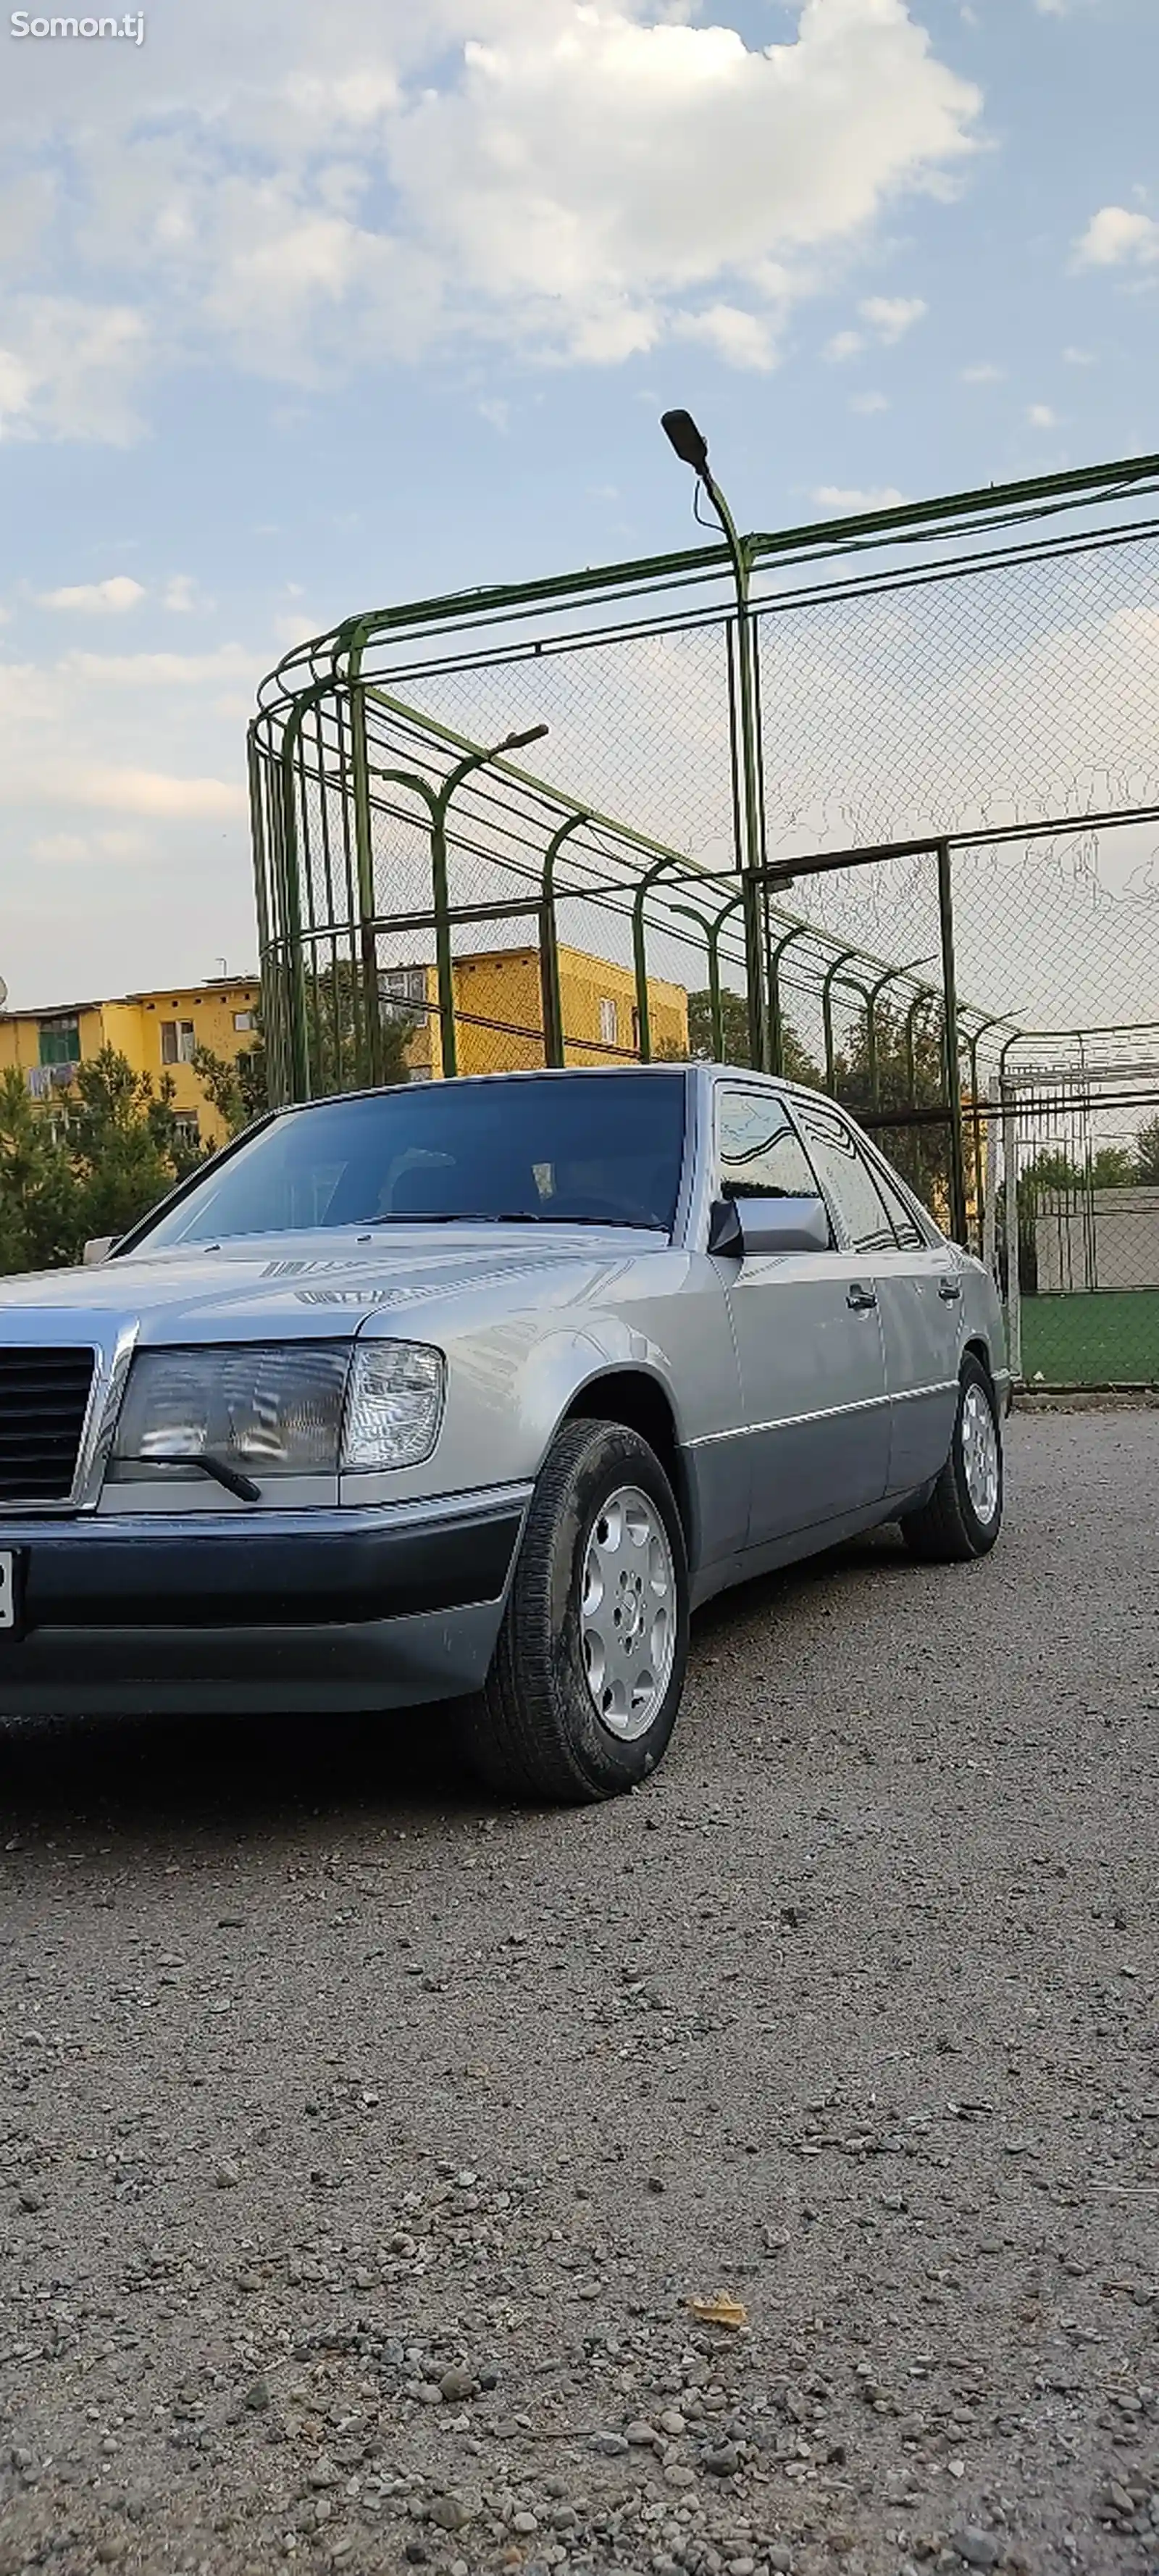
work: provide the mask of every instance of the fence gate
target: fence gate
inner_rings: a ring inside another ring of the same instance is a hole
[[[1137,1033],[1152,1051],[1095,1055],[1088,1038],[1082,1057],[1008,1067],[992,1109],[993,1159],[999,1175],[993,1209],[993,1257],[1005,1293],[1012,1360],[1017,1376],[1031,1387],[1159,1387],[1159,1028]]]

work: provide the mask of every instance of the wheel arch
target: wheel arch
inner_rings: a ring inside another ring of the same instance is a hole
[[[962,1353],[962,1359],[971,1356],[979,1361],[993,1387],[994,1381],[993,1362],[991,1353],[985,1336],[974,1332],[965,1342]]]
[[[643,1367],[626,1365],[601,1369],[574,1392],[557,1428],[568,1422],[585,1419],[614,1421],[637,1432],[653,1448],[670,1482],[691,1557],[692,1532],[691,1492],[672,1400],[662,1380]]]

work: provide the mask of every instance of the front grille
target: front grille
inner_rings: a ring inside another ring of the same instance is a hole
[[[52,1347],[13,1348],[0,1346],[0,1505],[65,1501],[71,1495],[95,1363],[92,1348]]]

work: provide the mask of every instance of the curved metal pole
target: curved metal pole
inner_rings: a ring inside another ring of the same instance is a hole
[[[763,882],[763,831],[756,665],[750,605],[751,557],[747,540],[741,538],[724,495],[709,470],[706,450],[699,477],[717,515],[729,550],[735,582],[739,717],[739,762],[734,734],[734,763],[738,771],[741,866],[750,1051],[754,1068],[769,1070],[770,1036],[762,958],[762,897],[767,920],[768,891]]]
[[[817,936],[812,924],[796,923],[786,932],[769,954],[770,1043],[771,1069],[775,1074],[783,1075],[784,1027],[780,996],[780,966],[783,955],[795,940],[804,936]]]
[[[391,769],[376,769],[374,774],[387,782],[406,787],[419,796],[427,808],[430,821],[432,904],[435,920],[436,970],[440,1032],[441,1073],[451,1079],[457,1072],[457,1042],[447,858],[447,815],[452,797],[467,777],[506,751],[523,747],[549,732],[545,723],[509,736],[487,750],[474,749],[456,762],[436,791],[420,773]],[[378,1010],[372,1012],[372,1028],[378,1029]]]
[[[892,968],[880,977],[870,990],[867,1002],[867,1065],[871,1106],[875,1111],[879,1105],[876,1014],[877,1004],[881,994],[891,982],[914,972],[918,967],[932,961],[927,955],[903,965]]]
[[[715,1021],[713,1015],[712,983],[713,961],[711,938],[711,924],[691,905],[671,903],[666,907],[669,915],[677,915],[694,923],[705,935],[709,977],[710,1017],[713,1021],[713,1042],[715,1047]]]
[[[990,1029],[1003,1024],[1004,1015],[996,1015],[981,1021],[966,1043],[970,1062],[971,1108],[971,1122],[974,1156],[974,1181],[978,1246],[982,1246],[985,1217],[985,1195],[982,1123],[978,1090],[978,1050],[982,1036]]]
[[[860,954],[855,947],[838,954],[827,969],[822,982],[822,1007],[825,1059],[825,1088],[830,1095],[834,1094],[835,1072],[835,1060],[832,1009],[832,987],[841,967]]]
[[[639,1062],[651,1062],[651,1044],[644,905],[652,886],[662,875],[675,866],[688,863],[673,857],[657,859],[641,878],[633,898],[632,931],[638,1037]]]
[[[930,1003],[937,1004],[938,996],[934,988],[924,987],[918,989],[906,1018],[905,1027],[905,1040],[908,1104],[912,1108],[916,1107],[915,1022],[919,1009]]]
[[[719,944],[724,922],[745,903],[743,892],[732,898],[722,907],[709,927],[708,936],[710,1002],[711,1009],[714,1058],[719,1063],[725,1061],[724,1048],[723,1009],[720,973]]]
[[[541,883],[541,903],[539,916],[541,993],[544,1030],[544,1056],[547,1066],[562,1067],[565,1063],[565,1041],[558,950],[554,875],[556,859],[567,838],[590,819],[585,810],[566,818],[553,835],[545,853]]]

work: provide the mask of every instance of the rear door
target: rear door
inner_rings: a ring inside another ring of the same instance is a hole
[[[755,1547],[878,1501],[886,1491],[890,1428],[879,1308],[864,1263],[835,1237],[829,1251],[756,1257],[721,1264],[738,1355],[752,1472],[749,1544]],[[818,1195],[819,1183],[780,1093],[737,1083],[717,1086],[717,1197]]]
[[[957,1407],[963,1308],[961,1273],[953,1246],[934,1232],[931,1220],[927,1234],[892,1175],[873,1159],[874,1174],[894,1227],[898,1249],[882,1262],[878,1275],[891,1413],[890,1492],[904,1495],[940,1472],[949,1453]]]

